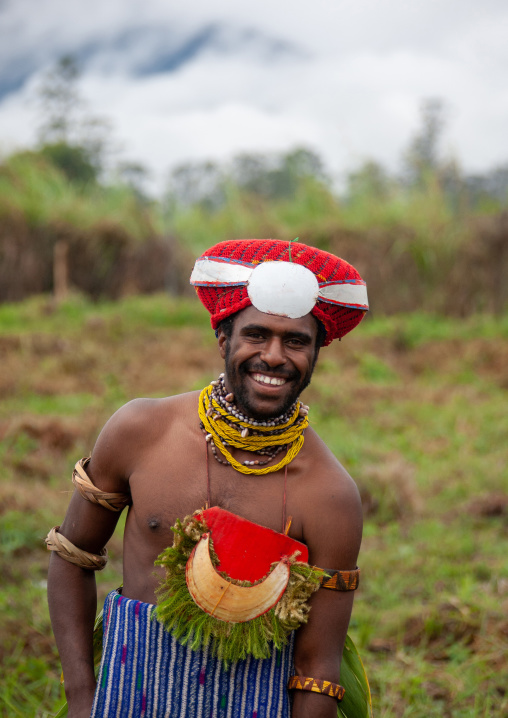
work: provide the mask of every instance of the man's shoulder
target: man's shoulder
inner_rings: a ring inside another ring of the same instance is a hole
[[[308,445],[305,470],[298,482],[298,504],[305,507],[302,516],[303,535],[309,548],[311,561],[324,567],[344,569],[354,568],[360,546],[362,530],[362,509],[360,495],[355,482],[348,472],[315,432],[309,432],[305,440]]]
[[[118,409],[106,423],[99,436],[93,452],[93,464],[101,460],[108,462],[114,457],[122,457],[122,463],[133,465],[135,458],[140,456],[143,452],[148,451],[160,441],[174,427],[191,420],[197,413],[197,392],[188,393],[161,398],[138,398],[130,401]]]
[[[311,471],[313,475],[318,475],[324,481],[330,481],[334,482],[341,481],[350,482],[352,479],[344,467],[316,431],[309,427],[305,437],[307,470]]]
[[[322,509],[346,511],[359,507],[361,503],[359,493],[355,481],[329,448],[314,430],[309,430],[305,439],[306,449],[305,462],[302,468],[302,474],[299,484],[300,490],[305,497],[306,504]]]
[[[125,428],[139,424],[146,427],[146,422],[163,418],[167,420],[178,417],[183,418],[186,414],[197,413],[197,399],[199,392],[194,391],[186,393],[160,398],[137,398],[128,402],[117,410],[110,419],[110,423],[117,424],[122,427]]]

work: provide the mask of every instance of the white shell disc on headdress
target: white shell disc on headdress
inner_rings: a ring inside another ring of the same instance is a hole
[[[307,268],[298,264],[279,261],[266,262],[255,267],[247,283],[247,292],[254,307],[264,313],[277,315],[295,319],[302,317],[311,312],[318,298],[319,292],[319,284],[314,274]]]

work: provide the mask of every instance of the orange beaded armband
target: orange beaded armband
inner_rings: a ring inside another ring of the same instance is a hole
[[[321,588],[325,588],[338,591],[348,591],[355,590],[359,587],[360,569],[358,568],[352,570],[346,570],[324,569],[325,574],[321,580]]]
[[[314,692],[324,694],[334,698],[338,701],[342,700],[345,694],[345,688],[335,683],[326,680],[316,679],[311,677],[299,676],[295,675],[290,677],[287,686],[288,690],[301,690]]]

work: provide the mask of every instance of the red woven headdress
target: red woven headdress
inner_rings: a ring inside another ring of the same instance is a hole
[[[352,265],[330,253],[300,243],[269,239],[252,239],[248,240],[234,240],[222,242],[207,250],[196,262],[190,281],[195,287],[199,298],[211,315],[211,324],[214,329],[227,317],[253,304],[249,291],[249,281],[252,285],[256,267],[267,262],[291,262],[307,268],[315,277],[317,281],[309,277],[316,286],[315,295],[308,310],[324,325],[326,332],[325,345],[349,332],[360,322],[368,308],[365,283]],[[282,311],[269,310],[269,313],[292,316]],[[298,295],[299,287],[295,286],[293,291]]]

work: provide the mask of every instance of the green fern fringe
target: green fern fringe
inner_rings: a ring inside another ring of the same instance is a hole
[[[189,644],[194,651],[208,646],[211,653],[227,663],[243,659],[250,655],[260,659],[269,657],[273,648],[278,649],[287,644],[289,633],[307,621],[310,608],[307,600],[319,588],[323,570],[310,566],[306,563],[297,561],[297,554],[291,557],[290,576],[285,592],[279,602],[266,613],[250,621],[242,623],[231,623],[220,620],[202,610],[194,601],[188,590],[185,577],[186,564],[192,550],[209,528],[195,515],[185,517],[183,521],[178,520],[172,529],[175,535],[174,544],[162,552],[154,564],[165,567],[166,578],[156,592],[157,598],[156,618],[184,645]],[[210,540],[210,554],[213,565],[217,566],[219,562]],[[238,585],[254,585],[247,581],[232,581]]]

